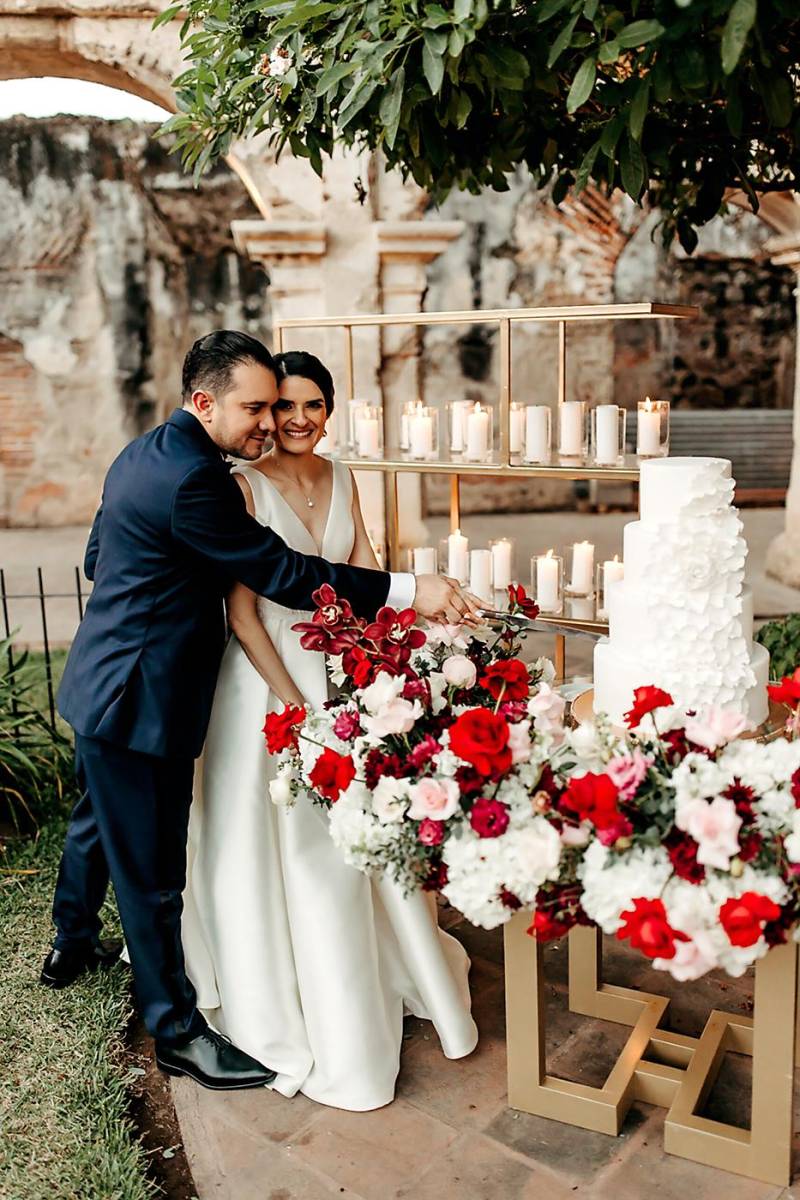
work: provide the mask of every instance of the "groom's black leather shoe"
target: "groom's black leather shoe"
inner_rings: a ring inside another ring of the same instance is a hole
[[[162,1071],[175,1076],[186,1075],[205,1087],[215,1090],[231,1090],[260,1087],[272,1083],[276,1077],[276,1073],[233,1045],[228,1039],[209,1028],[204,1032],[179,1046],[156,1041],[156,1063]]]
[[[70,985],[85,972],[111,966],[119,959],[122,949],[122,941],[108,939],[84,946],[74,948],[52,949],[45,960],[40,978],[41,983],[53,989],[60,989]]]

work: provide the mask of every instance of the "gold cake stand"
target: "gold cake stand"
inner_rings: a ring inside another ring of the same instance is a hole
[[[531,913],[518,912],[505,927],[505,961],[509,1104],[516,1109],[608,1135],[618,1135],[630,1105],[637,1101],[666,1107],[664,1147],[668,1153],[780,1186],[789,1185],[791,1175],[792,1107],[796,1044],[798,948],[794,942],[774,948],[756,964],[753,1018],[712,1009],[700,1037],[685,1036],[661,1027],[670,1002],[663,996],[602,981],[602,934],[597,928],[577,927],[569,934],[569,1007],[571,1012],[632,1027],[626,1043],[602,1088],[570,1082],[548,1074],[545,1055],[546,1015],[543,947],[527,934]],[[727,1052],[747,1054],[753,1059],[750,1128],[744,1129],[700,1115]],[[771,705],[769,720],[752,736],[777,737],[787,717],[783,706]],[[571,713],[578,722],[592,718],[592,689],[574,700]]]
[[[753,738],[768,742],[780,736],[784,729],[790,712],[785,705],[770,700],[768,717],[757,729],[741,734],[742,738]],[[573,721],[578,724],[584,724],[593,720],[595,714],[593,709],[594,693],[593,688],[588,688],[572,701],[570,711]]]

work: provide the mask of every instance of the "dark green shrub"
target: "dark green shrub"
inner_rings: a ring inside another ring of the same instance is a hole
[[[771,679],[779,679],[792,673],[800,664],[800,613],[794,613],[780,619],[771,621],[760,628],[755,639],[766,647],[771,656],[770,675]]]

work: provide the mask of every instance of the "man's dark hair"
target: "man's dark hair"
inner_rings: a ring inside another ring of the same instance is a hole
[[[195,341],[184,360],[182,371],[182,402],[186,405],[194,391],[201,389],[219,396],[231,387],[233,370],[241,362],[252,362],[263,366],[275,374],[276,370],[273,356],[260,341],[245,333],[229,330],[217,330]]]

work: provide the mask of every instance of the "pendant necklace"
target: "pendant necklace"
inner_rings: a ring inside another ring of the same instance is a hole
[[[314,508],[314,502],[312,499],[310,494],[306,494],[305,490],[297,479],[290,479],[290,482],[294,483],[303,496],[309,508]],[[313,490],[313,483],[312,485],[312,492]]]

